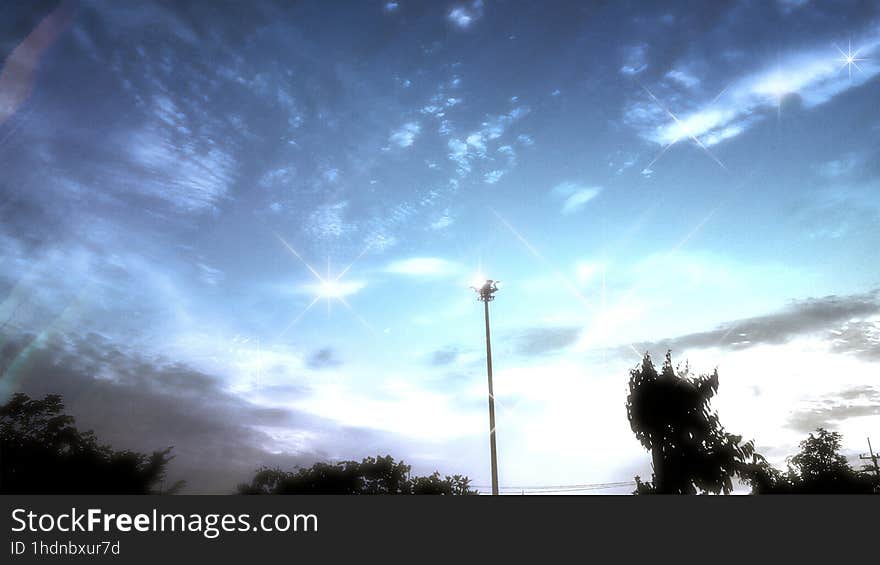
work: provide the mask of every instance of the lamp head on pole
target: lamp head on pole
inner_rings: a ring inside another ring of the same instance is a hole
[[[489,279],[482,283],[476,282],[471,288],[478,294],[477,298],[479,301],[488,302],[494,300],[494,293],[498,291],[500,281],[497,281]]]

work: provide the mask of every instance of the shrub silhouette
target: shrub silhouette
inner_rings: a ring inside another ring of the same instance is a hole
[[[816,433],[812,433],[800,443],[800,452],[788,459],[788,471],[780,472],[765,461],[756,461],[746,473],[754,494],[869,494],[878,492],[878,480],[873,474],[854,470],[840,452],[842,436],[836,432],[831,432],[823,428],[817,428]]]
[[[478,494],[469,488],[469,479],[460,475],[441,477],[437,471],[429,476],[410,476],[411,467],[402,461],[397,462],[390,455],[383,457],[369,457],[360,462],[346,461],[333,464],[321,462],[289,473],[276,468],[260,468],[250,482],[239,485],[238,490],[241,494],[427,494],[456,495]]]
[[[108,446],[100,444],[92,431],[80,432],[74,425],[74,418],[63,413],[64,406],[60,395],[48,395],[42,400],[33,399],[22,393],[15,393],[8,402],[0,407],[0,493],[51,494],[144,494],[160,492],[157,488],[164,478],[166,465],[172,458],[170,448],[147,455],[131,451],[115,451]],[[184,484],[179,482],[163,492],[169,493],[177,490]]]

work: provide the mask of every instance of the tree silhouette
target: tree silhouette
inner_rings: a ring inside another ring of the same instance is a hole
[[[764,461],[751,466],[746,473],[754,494],[868,494],[876,492],[879,485],[876,477],[868,473],[854,470],[848,463],[845,457],[840,452],[842,436],[836,432],[831,432],[823,428],[818,428],[815,434],[811,433],[804,441],[800,442],[800,452],[788,459],[788,472],[780,472]]]
[[[478,494],[469,488],[469,478],[458,475],[442,477],[436,472],[427,477],[410,476],[411,467],[402,461],[397,462],[389,455],[384,457],[369,457],[360,462],[345,461],[334,464],[319,462],[308,468],[301,468],[294,472],[286,472],[276,468],[261,468],[249,483],[239,484],[238,491],[242,494],[432,494],[457,495]]]
[[[651,451],[654,472],[652,482],[643,482],[638,478],[635,494],[663,494],[730,493],[733,488],[733,479],[755,455],[753,441],[742,443],[742,437],[727,433],[721,425],[718,416],[710,407],[710,401],[718,390],[719,380],[717,369],[711,374],[691,377],[688,365],[672,368],[671,352],[667,352],[662,371],[658,374],[649,355],[645,355],[641,364],[631,371],[626,407],[631,428],[644,447]]]
[[[0,407],[0,493],[55,494],[143,494],[159,492],[157,488],[164,478],[166,465],[171,459],[170,448],[147,455],[131,451],[115,451],[108,446],[100,444],[92,431],[80,432],[74,425],[74,418],[63,413],[64,406],[60,395],[48,395],[42,400],[33,399],[22,393],[16,393],[8,402]],[[179,482],[161,492],[175,492],[183,483]]]

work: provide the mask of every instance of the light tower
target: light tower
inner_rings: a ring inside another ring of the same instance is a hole
[[[498,495],[499,491],[497,461],[496,444],[494,398],[492,370],[491,344],[490,335],[489,312],[489,302],[494,300],[494,294],[498,289],[498,283],[501,281],[487,280],[483,283],[477,282],[472,288],[477,292],[479,301],[484,302],[487,358],[488,388],[491,464],[492,494]]]

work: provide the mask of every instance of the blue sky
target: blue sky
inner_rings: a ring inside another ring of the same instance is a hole
[[[152,449],[175,444],[174,474],[191,477],[194,490],[224,490],[258,466],[391,453],[424,472],[464,473],[483,486],[489,475],[482,309],[468,286],[477,275],[503,280],[492,310],[501,484],[540,485],[622,481],[650,473],[649,459],[631,435],[624,407],[628,371],[646,350],[661,359],[667,347],[699,373],[718,367],[722,382],[717,404],[727,428],[751,438],[778,463],[818,424],[841,430],[849,453],[864,451],[864,437],[879,424],[880,284],[875,257],[880,238],[878,75],[880,71],[880,7],[854,2],[584,3],[473,2],[189,3],[42,2],[4,6],[0,84],[0,318],[3,322],[3,393],[63,391],[73,414],[121,447]]]

